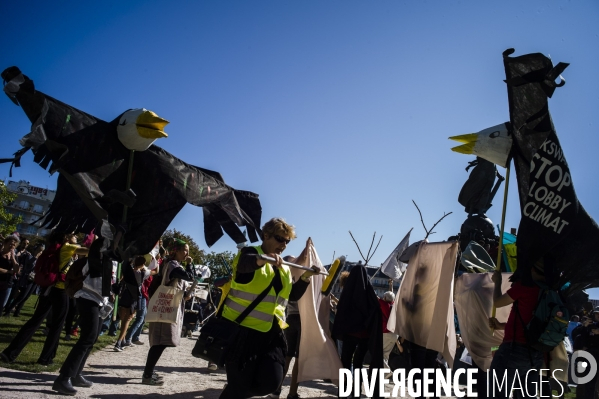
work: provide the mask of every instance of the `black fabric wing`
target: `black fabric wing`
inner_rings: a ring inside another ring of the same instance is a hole
[[[57,181],[57,188],[54,200],[46,213],[40,219],[43,226],[49,229],[53,229],[57,227],[63,231],[71,231],[83,233],[90,233],[96,226],[97,220],[64,177],[59,174]]]
[[[251,240],[259,232],[261,209],[257,194],[237,190],[225,184],[220,174],[188,164],[157,146],[152,146],[145,151],[131,153],[118,139],[116,128],[120,116],[111,122],[103,121],[35,90],[33,82],[14,67],[3,71],[2,76],[6,82],[5,92],[23,108],[32,123],[32,131],[21,140],[21,144],[32,149],[35,161],[52,172],[58,171],[63,179],[57,195],[65,203],[56,205],[47,215],[46,222],[58,228],[87,226],[90,212],[98,221],[107,220],[114,225],[120,224],[123,217],[124,204],[128,205],[126,221],[125,250],[131,254],[148,253],[184,205],[188,203],[206,208],[204,214],[210,215],[206,220],[206,242],[210,247],[223,235],[222,229],[238,244],[247,240],[238,226],[246,226]],[[126,191],[128,165],[133,162],[130,191]],[[65,189],[63,182],[69,182],[71,190]],[[82,212],[82,203],[88,208],[89,213]],[[73,209],[67,210],[67,203],[71,203]]]

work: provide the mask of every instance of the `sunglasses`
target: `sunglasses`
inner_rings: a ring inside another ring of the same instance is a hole
[[[273,235],[274,238],[277,242],[282,243],[289,244],[291,240],[290,239],[286,239],[278,235]]]

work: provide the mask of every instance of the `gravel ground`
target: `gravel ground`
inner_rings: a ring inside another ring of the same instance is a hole
[[[207,370],[207,362],[191,356],[191,351],[195,343],[195,336],[191,339],[182,339],[179,348],[166,348],[154,371],[164,376],[165,384],[160,387],[141,385],[141,378],[149,347],[147,343],[148,335],[142,335],[141,340],[147,344],[128,348],[121,352],[115,352],[111,346],[95,353],[90,357],[84,370],[84,375],[94,382],[94,386],[90,388],[78,388],[77,398],[93,398],[114,399],[166,397],[218,399],[226,380],[226,374],[223,370],[213,371]],[[58,373],[31,373],[12,370],[0,367],[0,398],[56,398],[57,394],[50,389]],[[337,390],[333,384],[317,381],[300,383],[299,395],[303,398],[335,398]],[[286,398],[291,376],[287,376],[281,397]]]
[[[164,376],[165,384],[160,387],[141,385],[141,378],[149,347],[147,343],[148,335],[142,335],[141,339],[146,345],[130,347],[121,352],[115,352],[111,346],[93,354],[88,360],[83,374],[95,384],[90,388],[78,388],[77,398],[89,398],[118,399],[171,397],[181,399],[193,398],[214,399],[218,398],[226,381],[226,374],[223,370],[213,371],[207,370],[207,362],[191,356],[191,351],[195,343],[195,337],[182,339],[179,348],[166,348],[154,371]],[[0,398],[55,398],[59,396],[50,388],[58,373],[31,373],[12,370],[0,367]],[[335,385],[318,380],[300,383],[299,394],[301,398],[337,398],[337,389]],[[287,398],[290,375],[285,380],[281,398]],[[386,390],[390,393],[389,385]]]

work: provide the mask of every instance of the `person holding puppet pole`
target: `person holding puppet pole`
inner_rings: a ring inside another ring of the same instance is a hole
[[[227,384],[219,399],[236,399],[267,395],[278,389],[284,378],[287,350],[287,345],[282,331],[288,327],[285,315],[286,302],[299,300],[306,290],[310,281],[310,277],[319,271],[314,269],[304,272],[294,285],[289,267],[283,264],[281,256],[290,241],[296,238],[294,227],[280,218],[273,218],[262,227],[262,245],[242,248],[232,263],[233,277],[230,290],[222,306],[222,317],[233,322],[256,300],[258,305],[240,322],[240,328],[228,348],[225,361],[227,376]],[[276,261],[270,263],[258,256],[264,255]],[[259,302],[258,299],[267,293]]]

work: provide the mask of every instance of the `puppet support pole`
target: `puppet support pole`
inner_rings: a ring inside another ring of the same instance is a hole
[[[289,262],[285,261],[282,261],[282,264],[292,267],[308,271],[314,271],[314,269],[307,267],[306,267]],[[259,254],[255,256],[270,263],[276,263],[276,259],[263,255]],[[329,275],[329,273],[323,270],[319,270],[318,274]]]
[[[505,226],[505,217],[506,213],[508,192],[510,176],[510,169],[511,159],[507,161],[506,172],[504,194],[501,223],[500,228],[499,242],[498,249],[498,254],[496,266],[496,271],[501,271],[501,261],[503,242],[503,238]],[[493,304],[492,313],[492,317],[496,317],[496,308]]]
[[[128,169],[126,185],[126,192],[130,190],[131,186],[131,181],[133,166],[134,156],[135,150],[131,150],[130,155]],[[115,321],[118,313],[118,304],[119,296],[116,292],[114,306],[114,310],[112,320]],[[116,282],[119,283],[121,275],[121,268],[122,262],[119,262],[118,264],[116,276]],[[125,224],[127,217],[127,212],[128,208],[126,204],[124,206],[122,218],[122,223]]]
[[[372,281],[377,274],[379,273],[382,268],[382,264],[373,275],[374,276],[370,277],[370,281],[372,284]]]

